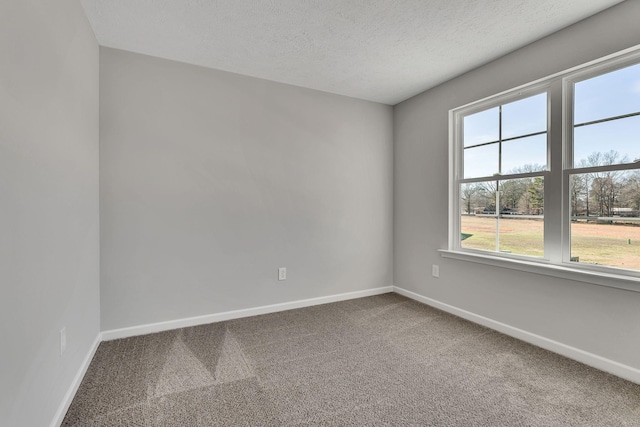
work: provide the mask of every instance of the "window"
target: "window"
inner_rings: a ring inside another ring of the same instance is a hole
[[[459,180],[461,247],[499,252],[543,257],[544,251],[544,173],[547,169],[548,148],[548,94],[544,92],[475,112],[471,110],[462,117],[462,176]],[[526,233],[522,233],[524,223],[528,227]]]
[[[567,98],[572,101],[571,117],[571,133],[566,153],[571,153],[565,173],[569,175],[570,213],[570,261],[615,267],[640,271],[640,158],[640,63],[602,73],[596,68],[594,77],[590,72],[585,76],[568,79]]]
[[[450,250],[517,260],[640,277],[640,55],[636,53],[561,74],[451,111],[451,187]]]

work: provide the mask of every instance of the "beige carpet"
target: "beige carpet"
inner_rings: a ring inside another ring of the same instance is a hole
[[[443,426],[640,426],[640,385],[634,384],[394,294],[377,296],[101,343],[62,425],[66,426]]]

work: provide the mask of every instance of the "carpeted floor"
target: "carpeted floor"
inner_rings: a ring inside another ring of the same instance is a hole
[[[101,343],[62,425],[66,426],[458,426],[640,426],[640,386],[618,378],[394,294],[383,295]]]

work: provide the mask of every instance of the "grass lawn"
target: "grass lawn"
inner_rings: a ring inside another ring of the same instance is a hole
[[[600,224],[580,222],[571,224],[572,236],[572,244],[571,257],[579,257],[579,262],[605,265],[623,268],[640,270],[640,227],[631,225]],[[511,218],[500,218],[500,250],[516,254],[535,256],[540,257],[544,256],[543,247],[544,224],[542,220],[538,220]],[[494,218],[470,216],[462,216],[461,225],[461,232],[472,235],[461,242],[463,248],[470,248],[483,250],[496,251],[496,222]]]

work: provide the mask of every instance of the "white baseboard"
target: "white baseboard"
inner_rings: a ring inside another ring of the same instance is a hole
[[[635,383],[640,384],[640,370],[577,348],[550,339],[500,322],[412,292],[394,285],[394,292],[465,319],[537,346],[617,376]]]
[[[140,335],[193,326],[240,318],[272,313],[311,306],[346,300],[393,292],[393,286],[387,286],[378,288],[301,300],[264,306],[218,313],[149,324],[105,331],[102,332],[102,340],[106,341]]]
[[[76,393],[93,358],[102,339],[100,333],[98,333],[82,363],[59,407],[51,424],[51,427],[60,427]]]

